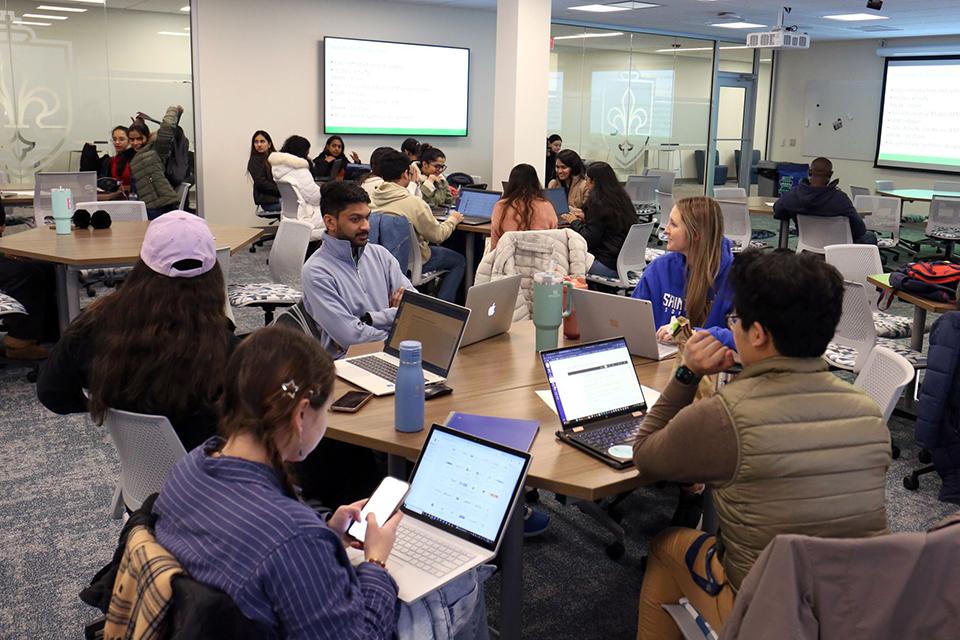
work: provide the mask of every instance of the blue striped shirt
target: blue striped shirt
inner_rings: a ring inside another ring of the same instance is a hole
[[[366,562],[355,570],[350,564],[341,540],[309,507],[285,495],[276,472],[266,465],[231,457],[213,457],[208,454],[222,447],[222,439],[211,438],[174,465],[153,508],[158,517],[155,533],[159,543],[175,556],[193,579],[226,592],[247,617],[275,630],[281,638],[354,639],[392,638],[400,610],[396,584],[385,570]]]

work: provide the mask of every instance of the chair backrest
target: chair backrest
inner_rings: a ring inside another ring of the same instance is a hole
[[[719,201],[719,205],[722,213],[724,236],[728,238],[742,249],[748,247],[752,236],[752,225],[748,207],[745,202],[737,202]]]
[[[307,248],[313,227],[308,222],[287,218],[281,218],[270,252],[269,267],[274,282],[288,285],[301,290],[301,274]]]
[[[415,286],[419,284],[422,278],[422,271],[423,261],[418,238],[414,226],[407,221],[410,248],[407,266],[407,271],[409,274],[409,278]]]
[[[875,180],[875,191],[890,191],[895,189],[895,183],[890,180]]]
[[[929,233],[940,227],[960,227],[960,198],[950,198],[934,195],[930,205],[926,228],[926,232]]]
[[[861,370],[876,342],[876,335],[872,311],[869,304],[864,286],[857,282],[845,281],[842,315],[835,332],[833,342],[843,346],[851,347],[857,350],[857,356],[852,370],[857,373]]]
[[[671,171],[655,169],[646,169],[644,172],[644,176],[654,176],[659,177],[659,181],[657,191],[672,195],[675,182],[675,172]]]
[[[870,215],[865,219],[866,229],[892,233],[895,239],[899,239],[901,222],[901,199],[892,197],[865,195],[857,195],[853,200],[854,207],[859,211],[871,211]]]
[[[287,182],[280,180],[276,182],[281,198],[281,216],[287,218],[298,219],[299,201],[297,193],[293,186]]]
[[[120,482],[124,505],[135,511],[151,493],[159,492],[170,469],[186,452],[168,419],[162,416],[140,414],[112,409],[107,409],[103,424],[110,434],[119,456],[121,467]]]
[[[667,219],[674,206],[674,198],[672,194],[664,193],[658,191],[656,194],[657,202],[660,213],[660,226],[665,228]]]
[[[797,253],[808,251],[824,255],[824,246],[836,244],[852,244],[850,225],[848,219],[842,216],[819,216],[797,215],[798,234]]]
[[[889,421],[891,415],[903,390],[915,376],[915,370],[908,360],[890,349],[881,346],[877,346],[872,349],[853,385],[867,393],[881,408],[885,422]]]
[[[91,202],[97,200],[97,175],[95,171],[88,171],[84,172],[36,172],[35,177],[34,199],[33,204],[36,227],[45,225],[44,218],[52,215],[52,208],[50,190],[56,188],[67,188],[71,190],[74,203],[81,202]]]
[[[190,183],[182,182],[177,188],[177,192],[179,199],[179,203],[178,210],[186,210],[185,207],[186,207],[190,189],[192,185]]]
[[[660,180],[659,176],[629,176],[625,185],[625,189],[630,197],[632,202],[636,204],[651,204],[657,201],[657,193]]]
[[[716,187],[714,190],[714,198],[716,199],[729,198],[731,199],[736,198],[745,198],[747,197],[745,189],[740,187]]]
[[[225,300],[225,314],[236,326],[236,321],[229,298],[228,289],[230,283],[231,261],[230,247],[219,247],[216,251],[217,262],[221,270],[224,282],[226,299]]]
[[[77,209],[85,209],[91,213],[97,210],[104,210],[109,214],[113,222],[122,221],[147,221],[147,210],[144,202],[135,200],[118,200],[116,201],[103,201],[79,202],[75,205]]]
[[[935,181],[933,189],[936,192],[941,192],[960,193],[960,182],[956,181]]]
[[[872,194],[869,188],[865,187],[851,185],[849,187],[852,199],[855,199],[859,196],[868,196]]]
[[[404,272],[408,268],[410,247],[409,224],[406,218],[402,216],[378,212],[374,211],[369,215],[369,242],[383,246],[392,254]]]
[[[874,295],[875,287],[867,282],[867,277],[883,273],[882,264],[879,250],[875,245],[853,244],[841,244],[825,246],[825,259],[827,263],[836,267],[846,281],[861,283],[864,287],[872,310],[876,310],[880,295]]]
[[[653,222],[632,225],[625,238],[617,258],[617,270],[622,284],[627,285],[629,281],[629,273],[633,272],[639,275],[646,266],[645,252],[654,226]]]

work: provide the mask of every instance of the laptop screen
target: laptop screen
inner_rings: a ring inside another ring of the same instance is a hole
[[[414,469],[410,490],[405,500],[403,512],[488,549],[495,549],[509,515],[511,506],[524,480],[529,460],[529,454],[434,424]]]
[[[423,368],[442,377],[446,377],[460,344],[465,327],[470,314],[469,309],[409,290],[404,293],[385,346],[385,352],[398,357],[400,344],[403,340],[416,340],[420,342]]]
[[[501,196],[500,192],[492,191],[483,191],[468,189],[462,189],[455,209],[465,216],[490,220],[492,216],[494,206]]]
[[[621,337],[607,340],[541,352],[541,356],[560,419],[565,429],[601,419],[645,410],[646,406],[641,387],[625,339]]]
[[[558,216],[569,212],[569,207],[567,195],[562,187],[557,187],[544,190],[544,195],[552,204]]]

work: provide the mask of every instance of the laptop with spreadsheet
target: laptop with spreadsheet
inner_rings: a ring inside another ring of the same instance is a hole
[[[500,200],[501,193],[497,191],[466,189],[461,189],[454,209],[464,216],[463,224],[474,225],[490,223],[492,217],[494,205]]]
[[[529,468],[530,454],[440,425],[434,424],[421,451],[410,481],[410,489],[401,508],[404,518],[398,527],[395,545],[385,564],[398,586],[399,598],[405,602],[412,602],[496,556],[511,514],[516,506]],[[349,549],[351,563],[358,564],[365,559],[361,550]]]
[[[623,337],[543,351],[540,354],[562,427],[556,434],[557,438],[618,469],[623,469],[632,465],[632,447],[647,407],[626,341]]]
[[[393,394],[399,359],[399,344],[405,340],[416,340],[421,342],[422,348],[421,352],[425,383],[437,383],[445,380],[460,344],[470,313],[469,309],[409,290],[403,295],[383,351],[378,353],[352,357],[335,361],[336,372],[339,377],[378,396]]]
[[[672,357],[678,353],[678,346],[659,343],[656,337],[656,329],[653,316],[652,305],[650,301],[583,289],[573,289],[572,294],[582,341],[587,342],[621,336],[625,338],[631,354],[657,361]]]
[[[543,190],[544,196],[553,206],[558,217],[569,212],[569,207],[567,195],[562,187],[556,187]]]

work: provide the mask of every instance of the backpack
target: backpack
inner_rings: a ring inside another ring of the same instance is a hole
[[[896,289],[901,291],[938,302],[956,302],[957,288],[960,283],[960,265],[944,260],[927,259],[908,263],[890,275],[890,284],[892,289],[890,293],[891,301]]]
[[[178,125],[175,130],[171,153],[167,159],[164,172],[167,179],[172,187],[176,188],[185,181],[189,173],[190,168],[189,147],[189,141],[185,134],[183,129]]]

